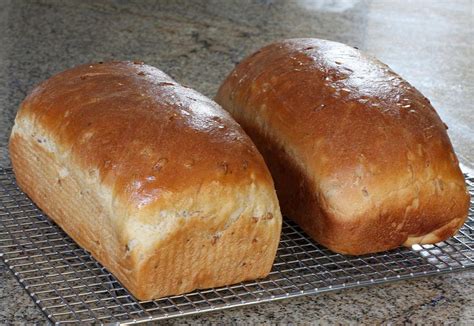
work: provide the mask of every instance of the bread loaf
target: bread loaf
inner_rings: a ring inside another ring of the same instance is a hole
[[[382,251],[405,245],[436,243],[455,234],[465,221],[469,204],[469,195],[445,126],[427,99],[411,85],[379,61],[343,44],[315,39],[292,39],[267,46],[241,62],[220,87],[216,101],[229,111],[254,141],[264,157],[272,173],[283,213],[293,219],[318,242],[336,252],[350,254],[362,254]]]
[[[193,90],[180,85],[158,69],[138,63],[124,62],[111,62],[79,66],[56,75],[36,87],[22,104],[15,121],[10,141],[10,155],[17,181],[23,191],[80,245],[89,251],[138,299],[148,299],[187,292],[199,288],[215,287],[266,276],[270,271],[278,245],[281,226],[281,216],[272,180],[263,159],[249,138],[232,118],[214,102]]]

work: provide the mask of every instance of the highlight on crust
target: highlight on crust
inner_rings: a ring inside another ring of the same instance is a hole
[[[433,243],[447,239],[456,233],[466,220],[469,204],[469,195],[455,154],[443,123],[430,103],[419,91],[378,60],[352,47],[340,43],[317,39],[290,39],[268,45],[241,61],[221,85],[215,100],[239,122],[255,143],[262,154],[273,176],[283,214],[296,221],[314,240],[336,252],[347,254],[362,254],[384,251],[403,245]]]
[[[9,143],[10,156],[18,185],[35,203],[81,246],[87,250],[104,266],[138,299],[149,299],[189,292],[195,289],[223,286],[264,277],[270,272],[279,241],[282,220],[271,176],[259,152],[238,124],[219,105],[192,89],[182,86],[156,68],[139,63],[125,62],[106,62],[79,66],[60,73],[38,85],[23,102],[17,115]]]

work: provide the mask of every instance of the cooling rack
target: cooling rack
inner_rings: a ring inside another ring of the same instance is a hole
[[[0,169],[0,256],[15,277],[48,319],[54,323],[80,323],[84,322],[129,324],[170,318],[312,294],[383,283],[474,268],[474,205],[472,201],[468,220],[458,234],[450,240],[433,245],[414,246],[410,249],[402,248],[378,254],[353,257],[336,254],[316,244],[294,223],[285,219],[280,243],[273,269],[267,278],[219,288],[195,291],[187,294],[150,301],[140,301],[133,298],[110,273],[82,249],[55,224],[42,213],[17,186],[11,169]],[[474,196],[474,177],[466,175],[469,192]]]

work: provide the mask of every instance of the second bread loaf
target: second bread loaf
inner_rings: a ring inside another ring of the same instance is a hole
[[[456,233],[467,217],[469,199],[464,180],[444,125],[428,100],[413,87],[382,63],[347,45],[316,39],[295,39],[269,45],[242,61],[228,77],[219,90],[216,100],[234,116],[252,138],[263,155],[273,175],[283,212],[298,223],[317,241],[335,251],[350,254],[363,254],[391,249],[401,245],[432,243],[446,239]]]

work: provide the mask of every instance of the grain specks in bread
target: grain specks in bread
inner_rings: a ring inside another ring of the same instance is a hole
[[[107,268],[140,300],[187,292],[197,288],[214,287],[266,276],[270,271],[279,241],[281,218],[272,180],[263,159],[252,142],[233,119],[213,101],[191,89],[180,85],[158,69],[140,63],[124,62],[109,62],[79,66],[55,75],[35,88],[22,104],[17,116],[10,140],[10,154],[18,184],[32,199],[43,210],[75,240]],[[265,218],[272,213],[273,219]]]
[[[456,233],[467,217],[469,198],[463,176],[443,123],[427,99],[412,86],[381,62],[349,46],[334,42],[315,39],[293,39],[272,44],[243,60],[221,85],[215,100],[232,114],[252,138],[263,155],[272,173],[283,213],[296,221],[317,241],[335,251],[350,254],[363,254],[391,249],[401,245],[432,243],[444,240]]]

